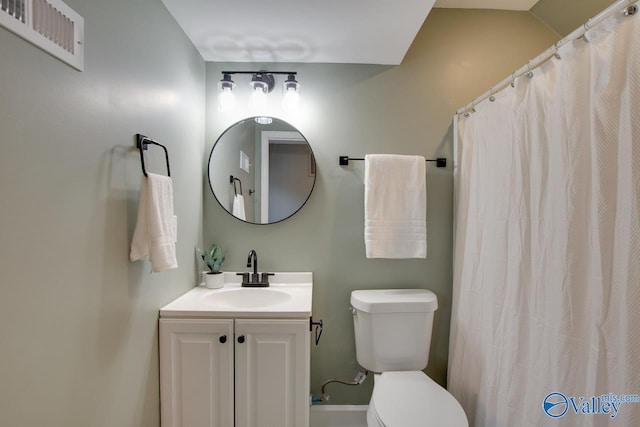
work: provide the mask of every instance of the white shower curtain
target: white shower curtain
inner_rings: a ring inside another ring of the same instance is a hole
[[[449,389],[464,407],[472,427],[623,427],[640,426],[640,402],[625,402],[615,406],[611,395],[640,395],[640,17],[624,17],[619,13],[587,33],[588,42],[580,39],[561,47],[559,58],[553,58],[534,71],[532,78],[520,77],[515,88],[509,87],[477,106],[475,113],[458,119],[454,288],[449,363]]]

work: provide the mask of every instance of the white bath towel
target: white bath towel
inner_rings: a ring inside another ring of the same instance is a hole
[[[140,260],[148,256],[152,267],[152,271],[159,272],[178,268],[175,245],[177,240],[177,218],[174,214],[172,182],[170,177],[149,173],[147,178],[143,176],[138,211],[137,222],[132,241],[130,255],[132,261]]]
[[[233,203],[232,214],[236,217],[244,221],[246,220],[244,201],[243,195],[235,195],[234,198]]]
[[[384,155],[365,155],[365,221],[364,234],[367,258],[426,258],[427,249],[426,238],[426,170],[424,157],[418,156]]]

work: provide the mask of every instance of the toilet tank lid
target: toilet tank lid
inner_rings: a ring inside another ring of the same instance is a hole
[[[437,308],[437,298],[435,294],[429,290],[419,289],[387,289],[385,290],[357,290],[352,292],[350,301],[352,306],[358,310],[369,313],[387,313],[410,312],[421,312],[425,313],[434,312]]]

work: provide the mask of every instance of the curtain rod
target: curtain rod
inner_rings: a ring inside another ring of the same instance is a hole
[[[625,10],[625,15],[634,15],[637,11],[637,6],[631,6],[639,0],[619,0],[589,20],[533,59],[527,62],[527,64],[516,71],[465,106],[457,110],[456,114],[468,113],[472,111],[476,105],[495,94],[510,84],[517,78],[530,72],[548,60],[548,59],[557,54],[559,48],[564,45],[583,36],[590,29],[598,25],[604,20],[619,11]]]

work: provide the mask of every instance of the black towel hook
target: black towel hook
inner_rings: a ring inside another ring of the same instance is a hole
[[[241,195],[243,195],[242,186],[241,180],[239,178],[235,177],[232,175],[230,175],[230,183],[233,184],[234,188],[234,193],[236,196]],[[236,181],[239,183],[240,191],[239,193],[238,193],[236,185]]]
[[[148,145],[151,144],[156,145],[164,149],[167,168],[167,176],[171,177],[168,153],[167,148],[163,145],[141,134],[136,134],[137,141],[136,146],[140,152],[141,164],[143,173],[145,177],[149,177],[146,170],[143,151],[148,149]]]

